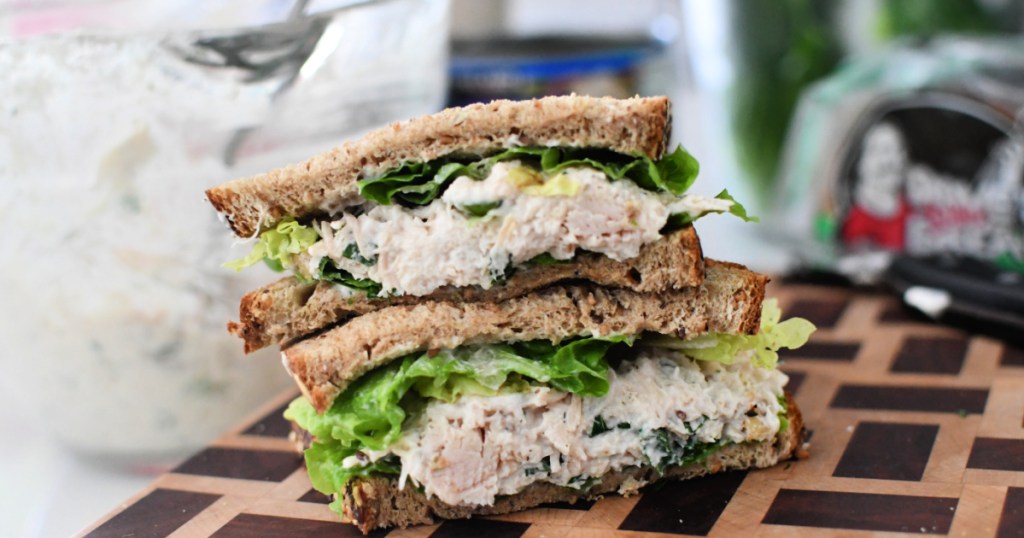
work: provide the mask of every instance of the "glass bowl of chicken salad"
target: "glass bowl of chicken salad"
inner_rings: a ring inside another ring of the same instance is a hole
[[[239,297],[274,278],[261,270],[239,274],[222,266],[250,248],[237,242],[203,198],[203,190],[218,183],[298,160],[380,124],[440,109],[444,99],[447,37],[447,0],[395,0],[380,2],[332,2],[330,9],[312,13],[302,1],[280,21],[237,29],[149,31],[11,33],[0,41],[0,125],[0,223],[13,234],[6,245],[13,255],[0,271],[5,307],[0,319],[0,360],[5,372],[0,389],[22,404],[18,409],[76,453],[137,470],[165,466],[216,437],[291,383],[273,350],[244,356],[241,341],[228,334],[224,325],[237,317]],[[0,14],[0,27],[23,28],[7,14]]]

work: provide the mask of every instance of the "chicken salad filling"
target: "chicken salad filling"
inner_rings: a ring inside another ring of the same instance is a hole
[[[302,224],[288,219],[262,234],[249,257],[227,265],[238,269],[265,259],[277,269],[289,268],[305,279],[332,281],[370,295],[427,295],[444,286],[488,288],[500,282],[516,267],[571,260],[579,251],[595,252],[619,261],[637,257],[642,246],[706,214],[729,212],[748,220],[745,210],[724,191],[714,198],[685,193],[696,176],[696,161],[681,148],[657,162],[637,158],[613,165],[589,158],[548,157],[548,152],[562,150],[521,148],[473,164],[449,163],[431,171],[360,182],[367,202],[333,217]]]
[[[747,358],[740,358],[733,365],[695,361],[678,352],[649,347],[610,373],[609,391],[602,397],[580,396],[539,385],[524,392],[491,396],[466,396],[455,402],[431,401],[388,452],[398,457],[401,470],[399,488],[409,482],[451,505],[492,505],[498,495],[512,495],[539,481],[580,489],[608,473],[643,465],[666,466],[700,459],[711,448],[732,444],[768,441],[778,435],[785,410],[782,389],[787,379],[779,370],[755,369]],[[354,455],[341,464],[358,464],[360,456]]]
[[[520,266],[544,254],[555,260],[571,260],[579,248],[621,261],[638,256],[641,246],[658,240],[670,215],[681,213],[694,216],[706,211],[728,211],[732,201],[687,195],[680,198],[646,191],[630,182],[609,182],[602,172],[591,168],[570,168],[547,180],[519,161],[497,163],[485,179],[475,180],[465,176],[455,180],[440,197],[424,207],[408,208],[398,205],[379,205],[360,215],[346,213],[339,220],[319,222],[318,230],[322,239],[308,249],[303,270],[307,275],[317,275],[323,258],[329,258],[336,267],[359,279],[371,279],[393,294],[424,296],[443,286],[478,286],[485,289],[502,280],[508,268]]]

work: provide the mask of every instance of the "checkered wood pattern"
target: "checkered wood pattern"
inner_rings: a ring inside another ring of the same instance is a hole
[[[903,533],[961,536],[1024,536],[1024,352],[1001,341],[926,322],[909,314],[891,297],[843,288],[792,284],[772,285],[771,294],[779,298],[786,314],[810,318],[820,329],[806,348],[786,354],[783,366],[812,435],[809,458],[758,471],[729,473],[688,481],[656,485],[631,498],[611,496],[598,501],[552,505],[506,516],[446,522],[436,525],[375,534],[392,537],[486,536],[490,538],[555,536],[561,538],[601,536],[852,536],[876,533]],[[86,534],[91,537],[122,536],[359,536],[355,528],[343,523],[327,507],[328,498],[311,489],[301,461],[286,439],[289,427],[279,414],[295,393],[287,393],[269,403],[246,422],[153,483],[118,510],[95,523]]]

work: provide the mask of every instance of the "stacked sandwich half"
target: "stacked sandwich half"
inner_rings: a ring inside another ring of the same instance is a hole
[[[572,96],[468,106],[392,125],[302,163],[210,189],[207,196],[240,237],[258,237],[250,256],[230,265],[237,268],[263,261],[292,275],[243,297],[239,322],[228,325],[250,351],[271,345],[281,346],[284,365],[303,391],[285,415],[307,434],[305,457],[313,486],[335,498],[332,507],[363,530],[520,510],[542,503],[632,492],[661,478],[686,478],[725,470],[767,467],[793,455],[803,441],[799,411],[783,389],[787,379],[776,367],[776,349],[801,345],[814,327],[800,319],[781,322],[773,302],[764,302],[766,278],[738,265],[704,259],[692,221],[709,213],[747,214],[726,192],[713,198],[687,194],[699,167],[685,150],[666,151],[671,119],[667,98],[609,99]]]

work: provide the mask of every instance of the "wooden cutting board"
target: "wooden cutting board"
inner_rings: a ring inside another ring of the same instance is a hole
[[[963,536],[1024,536],[1024,351],[997,340],[926,322],[909,314],[891,297],[836,287],[773,283],[770,294],[778,297],[786,315],[810,318],[820,329],[805,348],[785,354],[783,367],[812,435],[809,458],[758,471],[734,472],[650,488],[631,498],[613,496],[594,502],[552,505],[505,516],[445,522],[437,525],[378,533],[374,536],[440,538],[458,536],[517,537],[666,536],[838,536],[899,533]],[[89,537],[210,536],[360,536],[355,528],[343,523],[327,506],[328,499],[311,489],[302,461],[287,440],[289,427],[280,414],[295,391],[278,396],[249,419],[153,483],[85,531]]]

